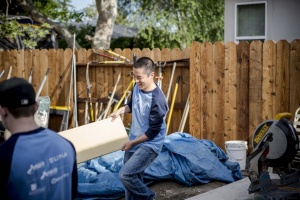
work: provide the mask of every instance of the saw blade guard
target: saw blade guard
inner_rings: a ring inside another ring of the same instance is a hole
[[[284,166],[291,162],[296,155],[299,148],[299,140],[298,135],[293,125],[287,120],[287,119],[283,118],[279,120],[269,120],[265,121],[258,126],[254,133],[252,143],[254,151],[258,149],[267,142],[267,147],[261,156],[265,163],[270,167],[277,167]],[[265,141],[267,136],[269,138]]]

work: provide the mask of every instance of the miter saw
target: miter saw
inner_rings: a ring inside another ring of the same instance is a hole
[[[252,141],[253,151],[247,158],[246,163],[246,167],[251,183],[248,189],[249,193],[267,194],[270,190],[273,193],[280,190],[283,188],[287,188],[293,186],[292,193],[296,193],[296,199],[300,196],[299,167],[292,167],[292,162],[296,155],[299,149],[299,141],[298,134],[296,130],[289,120],[293,116],[289,113],[281,113],[276,116],[274,120],[266,120],[258,126],[254,133]],[[279,178],[273,180],[270,176],[269,169],[273,169],[277,174]]]

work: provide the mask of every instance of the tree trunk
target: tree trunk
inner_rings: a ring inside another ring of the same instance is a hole
[[[96,4],[97,10],[99,14],[95,31],[95,34],[92,43],[92,48],[96,49],[103,48],[107,49],[110,48],[111,36],[112,36],[114,23],[117,16],[117,1],[115,0],[96,0]]]
[[[68,29],[55,22],[54,22],[49,19],[44,15],[37,10],[36,9],[33,4],[32,0],[16,0],[17,3],[24,11],[28,12],[32,19],[38,22],[43,23],[47,23],[51,25],[59,34],[63,36],[65,40],[68,45],[68,47],[72,48],[73,46],[73,36]],[[76,48],[80,48],[80,46],[76,41],[75,44]]]

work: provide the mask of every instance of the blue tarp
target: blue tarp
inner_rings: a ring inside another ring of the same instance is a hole
[[[229,183],[242,179],[242,176],[239,164],[235,162],[230,162],[225,152],[211,141],[207,140],[199,140],[186,133],[173,133],[166,137],[162,151],[150,166],[146,170],[144,175],[145,181],[147,184],[164,180],[175,180],[187,186],[207,183],[214,180]],[[93,159],[78,165],[78,179],[79,183],[78,188],[81,199],[118,199],[124,196],[124,188],[118,177],[118,173],[122,165],[124,151],[117,151],[98,158]]]

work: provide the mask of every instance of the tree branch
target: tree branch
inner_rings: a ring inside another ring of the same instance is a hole
[[[60,34],[64,37],[65,40],[68,45],[68,47],[72,48],[73,46],[73,36],[68,29],[64,27],[58,23],[54,22],[41,13],[35,8],[33,3],[32,0],[16,0],[17,3],[24,11],[28,12],[32,19],[38,22],[43,23],[47,23],[51,25],[53,29],[54,29]],[[76,41],[75,43],[75,47],[77,48],[81,48],[79,44]]]

